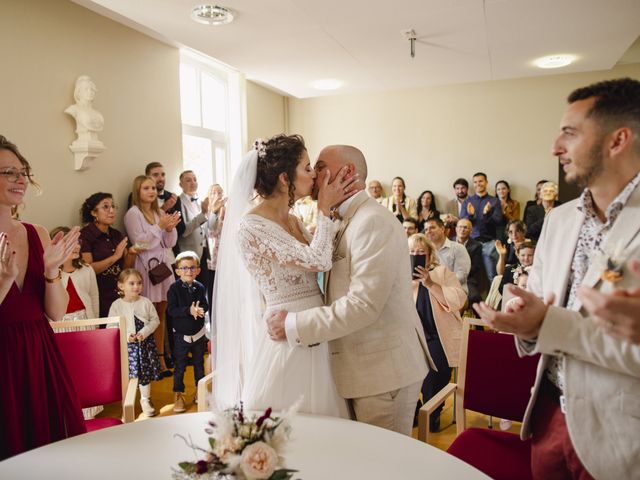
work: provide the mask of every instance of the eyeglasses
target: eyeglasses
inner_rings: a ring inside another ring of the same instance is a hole
[[[22,170],[11,169],[0,172],[0,175],[6,177],[8,181],[13,183],[17,183],[21,177],[25,178],[26,180],[31,181],[33,176],[28,170]]]
[[[98,208],[104,211],[117,210],[118,210],[118,206],[114,205],[106,205],[106,204],[99,207]]]
[[[195,271],[200,267],[194,266],[190,266],[188,267],[179,267],[178,270],[187,271]]]

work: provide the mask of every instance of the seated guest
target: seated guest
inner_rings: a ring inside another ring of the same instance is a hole
[[[422,232],[424,230],[425,222],[431,218],[440,217],[440,213],[437,209],[436,202],[433,192],[429,190],[422,192],[417,202],[417,211],[418,231]]]
[[[440,218],[436,217],[428,220],[425,225],[424,233],[429,240],[434,246],[440,264],[446,267],[455,274],[465,293],[468,293],[467,280],[471,266],[470,258],[465,247],[457,242],[453,242],[445,236],[444,224]]]
[[[487,290],[486,279],[486,274],[484,270],[484,264],[482,256],[482,244],[479,242],[470,238],[472,230],[472,223],[467,219],[459,219],[456,225],[456,242],[463,245],[465,247],[470,258],[470,268],[467,280],[469,306],[482,300],[482,292]]]
[[[558,186],[553,182],[547,182],[542,185],[540,195],[540,204],[530,207],[525,218],[528,233],[531,239],[537,241],[540,235],[544,221],[551,209],[558,205]]]
[[[403,221],[403,227],[407,236],[407,238],[416,233],[419,233],[417,220],[412,218],[409,218]]]
[[[472,222],[473,228],[471,238],[480,241],[483,245],[483,259],[489,285],[496,274],[495,267],[498,259],[495,250],[496,230],[496,226],[501,224],[503,216],[499,200],[489,194],[487,189],[488,183],[486,174],[479,172],[473,175],[473,182],[476,194],[465,199],[462,210],[462,218],[467,218]]]
[[[392,184],[392,195],[386,198],[382,203],[382,205],[389,209],[401,222],[408,218],[417,218],[416,201],[405,194],[405,181],[400,177],[394,177]]]
[[[459,312],[465,304],[467,297],[455,275],[444,266],[440,266],[433,244],[422,234],[416,234],[409,238],[409,249],[412,256],[412,265],[417,265],[413,273],[413,294],[417,309],[424,331],[429,352],[438,371],[431,368],[422,385],[422,399],[425,403],[449,383],[452,368],[458,367],[462,321]],[[435,432],[439,430],[442,405],[430,417],[430,431]],[[420,408],[420,401],[415,413]]]
[[[306,196],[295,202],[291,213],[300,219],[311,234],[314,234],[316,229],[317,215],[317,202],[310,197],[312,196]]]
[[[207,292],[210,282],[210,272],[207,267],[208,255],[207,241],[209,230],[215,226],[221,205],[217,205],[217,212],[210,206],[208,197],[201,202],[197,199],[198,183],[197,178],[194,172],[188,169],[180,174],[179,180],[182,191],[180,195],[181,213],[180,221],[176,228],[178,232],[177,249],[180,253],[186,251],[194,251],[202,261],[198,281],[204,285]]]
[[[497,226],[496,232],[499,240],[506,241],[505,232],[506,225],[511,221],[520,219],[520,204],[518,201],[511,199],[511,192],[509,183],[505,180],[501,180],[496,183],[495,189],[496,197],[499,199],[503,215],[503,220],[501,224]]]
[[[516,247],[526,240],[526,235],[527,229],[525,224],[519,220],[513,220],[508,223],[506,228],[507,240],[506,244],[504,244],[499,240],[495,241],[496,248],[499,258],[496,269],[498,275],[503,275],[506,264],[513,264],[517,263]]]
[[[516,247],[517,262],[513,264],[506,264],[499,290],[502,293],[504,285],[509,284],[514,284],[514,273],[519,268],[529,267],[533,264],[536,245],[530,241],[525,241]]]
[[[529,273],[532,267],[519,267],[514,273],[514,283],[520,288],[526,290],[528,282]]]
[[[99,294],[99,317],[107,317],[111,304],[119,298],[117,283],[119,274],[123,269],[133,265],[137,251],[135,247],[127,247],[128,238],[114,227],[117,209],[111,193],[97,192],[85,199],[81,208],[81,218],[84,225],[80,232],[81,257],[84,262],[91,266],[96,275]]]
[[[535,195],[533,200],[527,201],[523,214],[523,220],[526,219],[528,211],[530,208],[536,205],[539,205],[541,201],[540,195],[540,191],[543,184],[549,181],[544,179],[537,182],[536,187]]]
[[[462,217],[462,207],[464,202],[467,198],[469,185],[467,180],[463,178],[459,178],[454,181],[453,185],[455,196],[455,198],[451,199],[446,205],[444,212],[446,215],[445,220],[444,218],[445,223],[450,222],[455,223],[458,219]]]
[[[367,191],[370,197],[374,199],[381,204],[385,201],[384,192],[381,183],[377,180],[371,180],[368,184]]]

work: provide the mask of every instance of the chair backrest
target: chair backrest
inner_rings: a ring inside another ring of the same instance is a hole
[[[104,325],[118,328],[109,328],[56,333],[55,337],[57,345],[72,378],[82,407],[101,405],[120,401],[124,398],[128,380],[128,360],[125,323],[123,317],[111,317],[98,319],[58,322],[50,322],[54,332],[58,329]]]
[[[459,373],[458,391],[463,403],[463,408],[475,411],[483,414],[516,421],[522,420],[530,395],[530,390],[534,383],[539,355],[522,358],[518,356],[513,335],[490,331],[474,330],[469,327],[475,324],[481,324],[478,320],[465,318],[463,324],[463,341]]]

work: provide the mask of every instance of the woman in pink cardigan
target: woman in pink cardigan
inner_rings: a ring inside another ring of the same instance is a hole
[[[154,285],[149,278],[149,270],[162,263],[168,266],[170,272],[173,259],[171,248],[177,243],[177,235],[176,226],[180,220],[180,213],[166,214],[159,209],[155,180],[143,175],[134,178],[132,193],[132,206],[125,215],[124,220],[125,227],[128,237],[138,252],[136,258],[135,267],[143,276],[143,286],[141,295],[151,300],[156,308],[160,322],[160,326],[154,330],[154,337],[159,353],[159,357],[164,376],[168,376],[172,373],[167,369],[163,353],[164,348],[165,318],[167,291],[175,279],[172,273],[160,283]]]
[[[438,370],[430,370],[423,383],[422,390],[423,403],[427,401],[448,384],[451,376],[451,368],[458,366],[462,324],[462,320],[459,312],[465,304],[467,297],[454,273],[439,264],[434,245],[427,238],[424,234],[414,234],[408,239],[410,252],[412,256],[412,265],[417,265],[413,273],[413,292],[417,310],[422,322],[429,351]],[[430,431],[434,432],[439,430],[441,406],[430,416]]]

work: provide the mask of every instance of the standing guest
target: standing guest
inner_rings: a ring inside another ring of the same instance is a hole
[[[498,259],[495,251],[496,227],[501,224],[503,216],[499,200],[488,193],[487,188],[488,183],[486,173],[479,172],[473,175],[474,188],[476,193],[465,200],[462,209],[462,218],[467,218],[472,222],[473,228],[471,238],[480,241],[483,245],[483,259],[489,285],[493,279],[496,274],[496,264]]]
[[[95,273],[89,265],[80,258],[80,243],[78,242],[75,246],[69,258],[60,266],[62,275],[62,282],[69,296],[69,300],[66,313],[61,321],[89,319],[98,318],[99,312],[99,292]],[[66,234],[70,232],[69,227],[57,227],[50,232],[50,237],[53,239],[60,232]],[[78,329],[59,329],[58,332],[65,331],[75,331]]]
[[[484,321],[494,329],[515,334],[518,338],[517,347],[521,355],[541,354],[536,378],[522,424],[521,438],[531,437],[531,462],[533,478],[617,479],[640,478],[640,448],[637,440],[640,420],[636,407],[640,396],[640,346],[608,334],[613,328],[588,315],[577,294],[581,286],[594,288],[605,294],[615,289],[638,289],[640,281],[629,272],[627,260],[640,256],[640,109],[640,81],[626,78],[601,82],[575,90],[568,97],[568,105],[552,150],[564,170],[566,181],[585,189],[579,198],[551,210],[541,233],[536,256],[526,291],[513,286],[508,287],[514,298],[509,301],[505,312],[495,312],[482,303],[475,306]],[[626,247],[623,255],[618,255],[620,245]]]
[[[506,229],[507,241],[504,245],[500,240],[496,240],[495,245],[496,250],[499,256],[498,262],[496,266],[497,275],[503,275],[507,264],[513,264],[517,263],[517,257],[516,248],[526,240],[527,227],[521,220],[512,220],[507,225]]]
[[[406,235],[407,235],[407,238],[416,233],[419,233],[417,220],[412,218],[407,218],[409,219],[404,220],[402,225]]]
[[[437,217],[427,220],[424,232],[427,238],[433,245],[440,264],[446,267],[455,274],[465,293],[468,293],[467,280],[471,266],[471,261],[466,249],[463,245],[452,241],[445,236],[445,230],[444,225],[441,219]]]
[[[173,378],[174,405],[173,410],[177,414],[186,411],[186,403],[184,397],[184,375],[187,364],[187,355],[191,353],[196,387],[200,379],[204,377],[204,356],[207,350],[208,339],[205,334],[204,318],[205,314],[209,309],[204,285],[196,280],[200,269],[201,262],[196,253],[191,251],[180,252],[176,259],[176,271],[179,278],[170,288],[168,292],[168,311],[172,318],[173,326],[175,367]]]
[[[496,233],[497,237],[500,241],[505,242],[507,238],[505,234],[506,232],[506,227],[509,222],[520,219],[520,204],[518,201],[511,199],[511,191],[509,183],[504,180],[499,180],[495,186],[495,190],[496,196],[500,202],[501,210],[502,208],[503,218],[502,223],[496,226]]]
[[[462,321],[459,312],[467,301],[467,296],[454,274],[444,266],[440,265],[433,245],[424,234],[416,234],[409,238],[409,249],[412,257],[422,257],[425,267],[417,266],[413,274],[413,296],[419,316],[421,320],[429,351],[437,369],[430,370],[422,385],[422,398],[425,403],[449,383],[452,368],[458,367]],[[431,415],[429,429],[433,432],[438,432],[443,404]],[[412,259],[412,265],[417,261]]]
[[[378,180],[371,180],[368,184],[367,191],[370,197],[376,200],[377,202],[382,204],[385,200],[383,188],[381,184]]]
[[[179,233],[177,241],[179,252],[188,251],[194,251],[202,261],[200,273],[197,280],[207,288],[211,282],[209,270],[207,266],[209,255],[207,246],[208,232],[215,225],[222,204],[210,205],[208,196],[200,203],[197,197],[198,185],[197,177],[194,172],[189,169],[180,174],[180,185],[182,192],[179,198],[181,205],[181,217],[177,229]]]
[[[392,182],[392,195],[386,198],[382,204],[392,212],[398,219],[401,222],[408,218],[417,218],[417,210],[415,200],[406,195],[405,192],[406,187],[404,180],[400,177],[395,177]]]
[[[160,325],[154,332],[155,343],[158,349],[163,349],[164,345],[166,298],[168,289],[174,280],[173,274],[169,271],[163,280],[156,284],[151,281],[149,271],[162,264],[166,265],[169,270],[173,259],[169,255],[170,250],[176,243],[178,234],[175,227],[180,221],[180,213],[167,214],[160,210],[157,200],[156,182],[150,177],[144,176],[139,176],[134,179],[132,193],[133,206],[126,213],[124,219],[125,228],[132,241],[139,246],[135,262],[135,268],[144,276],[142,295],[152,301],[158,313]],[[163,376],[169,377],[172,373],[167,369],[163,350],[159,352]]]
[[[422,192],[417,201],[417,209],[418,231],[421,232],[424,230],[425,222],[432,218],[440,218],[440,213],[437,209],[434,193],[428,190],[423,192]]]
[[[215,281],[215,276],[217,261],[220,237],[222,230],[226,209],[226,199],[223,188],[219,184],[215,184],[210,187],[208,192],[209,204],[215,206],[219,204],[221,205],[220,209],[218,213],[218,218],[213,227],[209,231],[209,236],[207,240],[207,244],[209,252],[209,259],[207,266],[210,272],[210,281],[208,295],[209,303],[213,302],[213,289]]]
[[[118,279],[118,287],[121,298],[113,303],[109,312],[109,316],[121,316],[125,318],[126,326],[129,372],[129,378],[137,378],[141,396],[140,403],[142,411],[148,418],[157,415],[156,410],[151,399],[151,381],[156,381],[162,379],[162,371],[159,361],[159,355],[152,334],[159,328],[160,322],[155,308],[152,302],[141,295],[143,288],[144,281],[139,271],[130,268],[122,271]]]
[[[147,164],[145,168],[145,176],[153,178],[156,184],[156,188],[158,193],[158,205],[165,213],[173,213],[177,211],[181,211],[181,207],[179,199],[177,195],[169,191],[165,190],[166,176],[165,170],[162,164],[154,161]],[[132,193],[130,193],[128,197],[128,210],[133,205],[132,200]]]
[[[533,200],[530,200],[526,203],[523,214],[523,220],[525,220],[529,209],[534,206],[540,204],[541,200],[540,195],[540,191],[543,184],[549,181],[544,179],[537,182],[536,187],[535,195]]]
[[[540,235],[545,218],[549,213],[558,203],[558,187],[556,183],[552,182],[547,182],[542,185],[540,193],[540,204],[533,206],[529,209],[525,218],[525,222],[527,226],[527,230],[531,238],[537,241]]]
[[[84,225],[80,232],[81,257],[84,262],[91,266],[96,275],[99,293],[99,317],[107,317],[112,302],[118,299],[117,279],[122,269],[133,264],[137,250],[133,247],[127,248],[128,239],[118,230],[113,227],[116,217],[117,208],[110,193],[97,192],[85,199],[81,208],[81,218]]]
[[[467,219],[461,219],[457,221],[456,230],[456,242],[464,246],[470,258],[470,269],[467,278],[467,282],[469,306],[482,300],[482,292],[487,290],[486,281],[486,277],[482,255],[482,244],[479,242],[470,238],[472,230],[472,223]]]
[[[31,166],[15,145],[0,134],[0,330],[0,364],[4,366],[0,387],[0,460],[52,442],[84,433],[86,428],[74,386],[47,319],[60,320],[64,316],[68,302],[68,295],[62,284],[59,266],[67,260],[76,245],[79,234],[77,227],[64,236],[60,231],[51,241],[44,227],[20,222],[12,217],[12,210],[23,202],[29,183],[39,188],[32,178]]]
[[[462,218],[462,207],[464,202],[468,197],[468,192],[469,184],[467,180],[463,178],[459,178],[455,180],[453,185],[455,197],[447,202],[444,212],[446,215],[445,220],[444,218],[445,223],[456,223],[459,218]]]

